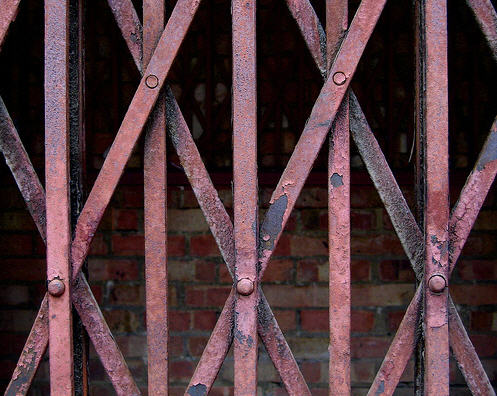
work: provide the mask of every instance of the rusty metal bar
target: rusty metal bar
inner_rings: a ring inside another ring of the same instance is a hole
[[[81,214],[79,218],[71,251],[74,276],[78,273],[84,260],[88,253],[90,244],[100,221],[121,176],[128,159],[155,103],[181,43],[200,4],[200,0],[179,0],[176,5],[156,48],[145,73],[133,98],[116,137],[110,149]]]
[[[42,359],[48,346],[48,298],[46,295],[42,301],[41,306],[34,324],[31,330],[10,381],[5,391],[4,396],[23,396],[28,394],[32,382]]]
[[[112,336],[103,316],[84,276],[81,273],[73,283],[74,292],[73,297],[73,303],[87,331],[106,372],[110,379],[118,396],[137,396],[141,395],[140,391],[135,383],[115,340]]]
[[[299,368],[283,334],[280,329],[276,320],[264,295],[261,288],[258,309],[258,331],[262,341],[282,380],[288,395],[293,396],[311,396],[311,393]]]
[[[424,16],[424,24],[421,28],[424,34],[424,61],[426,66],[424,77],[425,84],[424,115],[425,153],[424,164],[426,185],[425,190],[425,259],[424,285],[425,289],[425,394],[449,395],[449,366],[448,303],[449,244],[448,229],[449,214],[448,147],[448,86],[447,63],[447,10],[445,1],[427,0],[420,8]]]
[[[36,225],[43,240],[46,240],[45,194],[44,190],[35,171],[27,153],[21,141],[5,105],[0,96],[0,150],[3,154],[8,165],[15,179],[21,193],[26,203],[28,209]]]
[[[138,70],[142,75],[144,68],[142,66],[149,62],[143,62],[143,54],[144,48],[142,44],[143,37],[142,26],[132,2],[132,0],[107,0],[120,30]]]
[[[423,236],[410,210],[381,149],[369,125],[354,93],[350,92],[350,128],[353,139],[359,151],[360,155],[385,207],[418,279],[422,279],[424,254],[423,249]]]
[[[415,330],[422,300],[423,287],[419,286],[405,314],[379,370],[368,392],[368,396],[373,396],[380,395],[389,396],[393,394],[396,388],[400,378],[403,373],[415,346]]]
[[[490,0],[466,0],[466,2],[471,9],[485,37],[494,58],[497,62],[497,13]]]
[[[69,1],[45,0],[45,149],[46,169],[47,265],[49,330],[50,388],[53,395],[72,395],[74,391],[73,340],[72,325],[70,245],[71,241],[70,207],[69,130],[68,116],[69,112],[69,76],[68,72],[69,52]]]
[[[203,352],[199,362],[184,394],[186,396],[207,395],[211,388],[230,348],[233,340],[233,328],[235,300],[235,291],[233,288],[230,294],[219,317],[215,327]]]
[[[350,166],[349,99],[346,93],[332,125],[329,140],[328,167],[328,192],[329,290],[329,395],[346,395],[351,393],[350,378],[351,295],[350,274]],[[348,26],[348,0],[326,0],[326,7],[327,69],[331,68],[334,59],[337,53]]]
[[[327,63],[327,42],[325,32],[321,25],[313,7],[308,0],[286,0],[287,6],[296,21],[312,57],[323,77],[327,77],[327,72],[331,65]]]
[[[234,318],[234,368],[235,372],[234,385],[234,396],[248,396],[257,394],[257,360],[258,356],[257,309],[259,296],[257,266],[258,204],[257,159],[257,102],[256,79],[256,0],[232,0],[233,92],[233,171],[234,193],[234,232],[235,254],[235,280],[236,290]]]
[[[144,208],[145,242],[146,318],[148,362],[148,392],[152,395],[168,395],[168,286],[167,263],[167,182],[165,97],[162,92],[150,117],[145,137],[144,158]],[[143,66],[146,68],[165,25],[165,0],[144,0],[143,5]]]
[[[450,297],[449,298],[449,317],[450,345],[458,365],[466,380],[466,382],[473,395],[491,396],[495,396],[496,392],[492,386],[477,354],[465,330],[464,326]]]
[[[451,248],[449,252],[450,262],[450,272],[451,274],[464,245],[493,182],[497,173],[497,116],[493,123],[489,134],[480,154],[478,159],[461,192],[458,200],[452,211],[449,224],[450,234],[450,244]]]
[[[262,276],[302,188],[334,118],[351,80],[363,51],[387,0],[363,0],[358,9],[331,69],[328,77],[315,103],[308,121],[290,159],[270,200],[270,206],[261,227],[260,240],[260,257],[261,267],[260,276]]]
[[[19,5],[21,0],[3,0],[1,5],[2,7],[2,12],[0,15],[0,49],[1,49],[9,28],[11,23],[14,21],[18,13]]]

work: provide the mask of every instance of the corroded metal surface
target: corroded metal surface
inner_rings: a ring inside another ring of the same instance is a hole
[[[70,252],[71,236],[70,209],[69,128],[68,120],[69,104],[69,76],[68,71],[69,41],[69,1],[45,0],[45,150],[46,200],[47,282],[55,280],[64,283],[64,291],[60,294],[48,294],[49,333],[50,390],[53,395],[72,395],[74,391],[74,380],[71,290],[71,273]]]
[[[19,5],[21,0],[3,0],[0,6],[1,10],[0,17],[0,49],[1,49],[11,23],[15,20],[19,9]]]
[[[350,346],[351,324],[351,289],[350,266],[350,145],[349,122],[349,99],[346,93],[330,130],[328,161],[328,222],[329,270],[329,327],[330,331],[329,344],[329,395],[341,395],[350,394]],[[327,68],[330,68],[339,49],[348,25],[348,0],[327,0],[326,5]],[[343,84],[345,76],[341,71],[332,76],[335,84]]]
[[[448,137],[448,85],[447,62],[447,13],[445,1],[427,0],[421,12],[424,12],[424,24],[425,72],[424,112],[425,116],[424,133],[425,137],[424,164],[426,186],[424,211],[425,263],[424,279],[425,289],[424,321],[425,325],[425,393],[431,395],[449,395],[449,345],[448,322],[448,289],[438,292],[430,288],[430,277],[439,276],[448,279],[449,267],[449,241],[448,230],[449,208]]]
[[[256,0],[232,0],[233,90],[233,169],[235,273],[236,294],[234,312],[234,389],[235,396],[248,396],[257,394],[257,361],[258,357],[257,310],[259,295],[257,261],[258,211],[257,150],[257,102],[256,79]]]
[[[8,165],[14,177],[25,202],[43,240],[46,241],[45,193],[44,190],[35,171],[26,151],[21,141],[10,116],[1,97],[0,98],[0,150],[3,154]]]
[[[264,273],[265,269],[284,228],[301,190],[334,119],[343,98],[346,92],[367,42],[376,24],[385,4],[386,0],[363,0],[352,22],[347,35],[343,42],[325,83],[313,107],[311,114],[291,157],[270,200],[270,206],[261,226],[259,242],[261,270],[260,277]],[[335,85],[332,76],[337,72],[343,72],[347,79],[343,85]]]
[[[73,284],[74,291],[73,298],[74,305],[85,327],[105,370],[113,385],[117,395],[122,396],[137,396],[141,395],[140,391],[135,383],[115,340],[112,336],[103,316],[93,295],[90,291],[87,281],[81,273]]]
[[[145,245],[146,317],[147,339],[148,388],[149,395],[168,395],[168,279],[167,266],[167,186],[166,133],[165,96],[161,94],[150,117],[145,136],[144,159],[144,211]],[[146,67],[164,27],[165,21],[165,0],[144,0],[143,5],[143,66]]]

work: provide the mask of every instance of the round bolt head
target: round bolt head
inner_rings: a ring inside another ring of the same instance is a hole
[[[242,278],[244,279],[239,280],[237,284],[237,292],[241,295],[246,296],[250,295],[253,291],[254,289],[254,282],[247,278]]]
[[[48,284],[48,290],[49,294],[55,297],[61,296],[64,292],[65,290],[65,286],[62,280],[58,279],[52,279]]]
[[[339,71],[339,72],[334,73],[333,78],[333,82],[337,85],[341,86],[342,85],[346,82],[347,78],[345,74],[343,72]]]
[[[444,277],[440,275],[433,275],[429,280],[428,285],[430,290],[434,293],[442,293],[446,287],[447,285],[446,281]]]
[[[152,89],[157,87],[159,83],[158,77],[152,74],[148,75],[145,82],[147,86],[148,87]]]

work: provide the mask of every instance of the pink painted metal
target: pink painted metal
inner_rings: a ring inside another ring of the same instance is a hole
[[[82,274],[73,283],[74,292],[73,297],[73,303],[80,317],[102,363],[106,372],[110,379],[118,396],[137,396],[141,395],[140,391],[135,383],[115,340],[112,336],[95,299],[89,288],[87,281]]]
[[[0,6],[2,11],[0,15],[0,49],[1,49],[11,23],[15,20],[18,12],[19,6],[21,0],[3,0]]]
[[[362,53],[387,0],[363,0],[358,9],[331,69],[327,79],[315,103],[308,121],[290,159],[270,200],[270,206],[261,227],[260,238],[260,258],[261,266],[260,277],[264,273],[265,269],[284,228],[307,176],[336,115],[338,109],[352,78]],[[338,86],[333,80],[333,76],[339,72],[345,73],[346,81]]]
[[[425,44],[425,106],[424,110],[425,118],[424,132],[425,136],[425,179],[426,183],[425,212],[425,270],[424,274],[425,296],[425,393],[431,395],[449,395],[449,345],[448,322],[448,292],[447,287],[441,292],[430,288],[430,277],[441,277],[447,284],[449,271],[449,240],[448,231],[449,209],[448,200],[449,194],[448,171],[448,85],[447,62],[447,13],[445,1],[427,0],[422,8],[424,24]]]
[[[256,80],[256,0],[232,0],[233,86],[233,170],[234,192],[234,233],[235,255],[235,282],[236,294],[234,312],[234,340],[235,396],[248,396],[257,394],[257,361],[258,357],[257,310],[259,296],[258,285],[258,262],[257,252],[258,218],[257,146],[257,103]]]
[[[168,395],[168,280],[167,269],[167,171],[166,150],[165,95],[161,94],[150,117],[145,137],[144,160],[144,212],[145,234],[145,259],[147,344],[148,356],[148,391],[150,395]],[[145,69],[159,39],[165,24],[165,0],[144,0],[143,5],[143,65]]]
[[[3,154],[8,165],[15,179],[21,193],[26,203],[28,209],[34,221],[43,240],[46,240],[45,194],[44,190],[34,169],[16,130],[6,107],[0,96],[0,150]]]
[[[71,237],[69,187],[69,128],[67,115],[69,110],[68,81],[68,41],[69,37],[68,16],[68,1],[45,0],[45,144],[46,172],[47,260],[47,282],[58,281],[64,283],[65,291],[60,295],[48,295],[49,330],[50,388],[53,395],[72,395],[74,391],[73,366],[71,280],[70,247]]]
[[[493,57],[497,62],[497,12],[492,4],[491,0],[466,0],[467,5],[471,8],[492,52]]]
[[[330,331],[329,346],[329,395],[341,395],[350,394],[350,357],[351,311],[350,263],[350,151],[349,118],[349,99],[346,93],[332,125],[329,140],[328,167],[328,224],[329,232],[328,236],[329,254],[329,327]],[[327,68],[330,69],[337,53],[348,26],[348,0],[327,0],[326,5]]]

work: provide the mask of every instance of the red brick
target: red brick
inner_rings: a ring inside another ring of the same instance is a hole
[[[368,261],[364,260],[351,260],[351,279],[353,282],[358,281],[365,281],[370,280],[370,265]]]
[[[371,230],[376,228],[376,216],[374,211],[365,211],[353,210],[350,212],[351,230],[358,230],[362,231]]]
[[[194,311],[193,313],[194,323],[193,328],[197,330],[212,330],[216,323],[216,311]]]
[[[365,333],[373,330],[375,319],[375,313],[371,311],[359,310],[351,310],[351,332],[361,332]]]
[[[296,327],[296,314],[295,310],[273,310],[273,312],[280,328],[283,332],[291,330],[294,330]]]
[[[479,311],[475,312],[471,312],[471,329],[479,331],[488,331],[497,330],[497,312],[484,312]]]
[[[306,331],[315,332],[329,332],[329,324],[328,322],[329,314],[327,310],[303,310],[300,315],[301,319],[301,324],[302,330]]]
[[[208,339],[208,337],[190,337],[188,341],[188,348],[191,355],[195,357],[200,357],[207,343]]]
[[[388,327],[391,332],[395,332],[398,328],[405,314],[405,311],[391,311],[393,312],[388,312]]]
[[[369,209],[377,207],[382,207],[383,205],[379,196],[376,190],[373,186],[361,186],[360,189],[352,189],[351,197],[351,201],[350,203],[352,208],[362,208]]]
[[[89,255],[104,255],[108,254],[109,250],[108,249],[107,243],[105,242],[103,234],[99,233],[97,233],[93,239],[91,243],[90,248]]]
[[[314,282],[319,280],[319,266],[323,264],[315,260],[299,260],[297,266],[297,282]]]
[[[301,370],[304,377],[308,383],[317,383],[321,382],[321,366],[320,362],[314,362],[304,361],[301,365]]]
[[[465,285],[450,285],[451,294],[456,304],[477,306],[491,304],[497,304],[497,287],[494,285],[483,284]]]
[[[109,299],[109,303],[115,305],[128,305],[135,306],[144,305],[145,297],[144,286],[140,285],[125,285],[117,284],[113,286],[110,292]]]
[[[46,280],[46,263],[45,259],[27,258],[2,258],[2,268],[0,272],[0,279],[14,281],[29,281]]]
[[[356,235],[351,237],[351,253],[361,255],[376,255],[385,254],[404,255],[404,251],[396,235],[392,234],[371,234],[369,235]]]
[[[415,280],[415,276],[409,261],[407,260],[385,260],[379,263],[379,267],[380,279],[383,281],[402,281],[404,282],[411,281],[411,282]]]
[[[168,228],[170,231],[189,232],[204,232],[209,230],[206,220],[204,215],[200,209],[184,209],[180,210],[176,209],[172,209],[168,211]]]
[[[477,353],[480,358],[484,357],[488,357],[495,356],[497,352],[497,335],[493,334],[492,335],[476,334],[470,334],[470,338]]]
[[[113,333],[132,333],[136,332],[143,327],[144,321],[140,314],[129,310],[122,310],[114,309],[112,310],[103,310],[103,314],[108,325],[110,329]]]
[[[268,282],[284,282],[289,281],[292,279],[294,263],[290,260],[280,259],[275,260],[271,260],[264,274],[263,281]]]
[[[376,374],[376,362],[369,360],[364,360],[353,360],[351,363],[351,381],[354,382],[372,383],[373,380]]]
[[[114,254],[119,255],[144,255],[144,235],[112,235],[112,250]]]
[[[188,361],[174,361],[169,363],[170,367],[170,381],[188,381],[191,377],[193,373],[194,368],[192,362]]]
[[[168,256],[177,257],[186,255],[185,254],[185,237],[181,235],[168,235],[167,240],[168,245],[167,246],[167,252]]]
[[[328,307],[328,288],[325,286],[318,286],[314,285],[308,286],[271,285],[265,285],[263,289],[267,298],[267,299],[272,307],[294,308],[303,307]]]
[[[190,242],[191,254],[195,256],[220,256],[219,250],[215,241],[211,234],[204,235],[191,236]]]
[[[190,312],[170,311],[169,314],[169,327],[171,331],[185,331],[190,329],[191,321],[191,316]]]
[[[306,236],[298,235],[289,236],[290,241],[291,253],[292,256],[320,256],[328,255],[327,237],[315,238]]]
[[[200,260],[195,262],[195,279],[199,281],[210,282],[214,282],[216,275],[216,262],[202,261]]]
[[[296,208],[327,208],[328,204],[328,196],[326,188],[318,187],[305,187],[302,191],[297,200],[296,204]]]
[[[385,355],[391,342],[390,338],[382,337],[351,337],[351,358],[383,358]]]
[[[230,292],[231,287],[212,287],[195,286],[191,287],[186,287],[186,301],[187,305],[200,307],[215,306],[220,307],[224,306],[224,304]]]
[[[132,358],[141,358],[146,355],[147,351],[147,336],[125,335],[116,337],[116,340],[122,353],[127,359]]]
[[[285,234],[282,234],[278,242],[274,251],[273,256],[286,256],[290,255],[290,240],[288,234],[283,233]]]
[[[184,346],[183,348],[184,340],[184,336],[170,336],[169,339],[169,343],[168,347],[170,355],[170,356],[175,357],[179,357],[184,355]]]
[[[457,265],[456,269],[461,279],[466,280],[472,281],[477,280],[493,280],[497,279],[497,260],[463,260],[465,259],[459,261]]]
[[[396,306],[409,304],[415,292],[413,284],[383,284],[381,285],[352,285],[352,306]]]
[[[137,210],[127,209],[112,209],[112,228],[116,230],[135,230],[135,231],[139,229],[139,225],[138,221],[139,219],[138,215]]]
[[[91,280],[119,280],[126,281],[137,280],[139,277],[139,265],[137,261],[124,259],[110,259],[90,258],[88,262],[88,266]]]
[[[128,186],[122,186],[121,198],[122,202],[121,203],[122,207],[129,208],[143,208],[143,186]]]
[[[226,266],[227,265],[222,264],[219,268],[219,279],[221,283],[232,283],[232,278]]]

